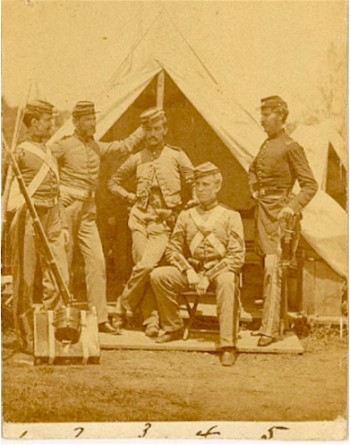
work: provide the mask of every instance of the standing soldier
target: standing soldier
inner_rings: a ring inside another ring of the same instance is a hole
[[[133,206],[130,212],[129,225],[132,235],[132,253],[134,264],[131,276],[121,296],[118,300],[116,309],[117,323],[122,324],[125,316],[132,316],[141,301],[140,305],[146,336],[157,336],[159,328],[158,314],[154,297],[148,285],[150,272],[158,265],[164,253],[171,230],[171,224],[176,217],[182,204],[182,185],[187,184],[192,190],[193,178],[193,168],[191,162],[185,153],[179,148],[166,145],[164,139],[167,132],[167,121],[164,111],[158,108],[151,108],[142,113],[140,117],[145,134],[146,148],[140,152],[129,157],[111,178],[108,183],[110,191],[123,199]],[[127,191],[122,185],[124,181],[136,175],[137,186],[136,195]]]
[[[286,134],[284,127],[288,113],[287,103],[278,96],[271,96],[261,100],[261,123],[268,136],[250,167],[249,172],[249,183],[252,196],[257,202],[255,222],[256,228],[256,245],[258,254],[264,257],[264,302],[262,322],[260,330],[253,334],[260,336],[258,346],[267,346],[277,339],[279,333],[282,275],[280,256],[280,225],[291,222],[293,218],[296,222],[301,218],[295,218],[314,196],[318,187],[302,147]],[[291,193],[297,179],[301,191],[295,195]]]
[[[222,185],[222,176],[218,168],[209,161],[195,168],[195,192],[200,204],[188,210],[181,211],[166,251],[166,258],[170,266],[159,267],[151,273],[151,282],[158,304],[161,325],[165,333],[157,338],[156,342],[161,343],[177,340],[182,337],[183,324],[177,299],[177,295],[189,288],[194,288],[199,295],[205,294],[209,286],[213,286],[216,292],[218,314],[220,329],[220,344],[222,352],[221,360],[223,366],[230,366],[234,364],[236,356],[234,333],[234,306],[237,302],[235,296],[235,273],[238,273],[243,265],[245,253],[242,222],[240,214],[217,202],[217,195]]]
[[[26,140],[18,145],[15,154],[24,181],[48,240],[51,249],[61,271],[64,280],[68,283],[68,271],[65,244],[67,230],[64,231],[59,204],[59,177],[57,164],[49,149],[45,144],[49,137],[52,125],[53,105],[45,101],[37,100],[27,104],[24,114],[23,121],[27,129]],[[17,334],[25,351],[32,353],[33,349],[33,295],[36,267],[38,259],[41,267],[43,293],[42,302],[46,310],[54,310],[60,302],[58,291],[52,276],[48,260],[44,257],[44,251],[36,236],[32,219],[22,195],[12,195],[12,203],[10,198],[9,205],[17,208],[10,230],[11,240],[14,307],[14,315]]]
[[[116,152],[123,154],[129,153],[143,138],[143,129],[138,129],[130,136],[122,141],[116,141],[108,143],[98,142],[93,139],[96,129],[96,114],[94,104],[88,101],[80,101],[75,106],[72,113],[75,130],[74,134],[64,138],[52,145],[51,149],[57,159],[60,171],[61,187],[61,198],[65,211],[70,238],[68,258],[71,272],[74,246],[77,243],[84,259],[88,305],[96,308],[100,332],[111,333],[116,333],[116,329],[109,323],[106,296],[106,271],[105,260],[96,221],[96,213],[95,194],[98,187],[99,172],[101,158],[108,154]]]

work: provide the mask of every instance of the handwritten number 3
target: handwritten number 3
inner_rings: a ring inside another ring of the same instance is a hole
[[[151,427],[152,425],[150,423],[146,423],[145,425],[146,427],[143,431],[143,435],[140,435],[137,437],[141,438],[145,437],[148,431]]]

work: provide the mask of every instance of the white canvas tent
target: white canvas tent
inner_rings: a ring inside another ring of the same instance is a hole
[[[307,152],[308,159],[313,168],[313,172],[321,190],[326,191],[327,183],[328,160],[330,145],[331,145],[335,152],[341,165],[347,170],[347,155],[344,141],[336,129],[334,124],[330,119],[321,123],[313,125],[306,125],[302,124],[298,126],[292,135],[305,149]]]
[[[121,64],[106,87],[100,98],[95,98],[97,107],[101,112],[98,116],[96,138],[102,139],[151,83],[158,74],[164,71],[211,128],[237,161],[241,169],[246,172],[265,137],[258,124],[253,117],[240,103],[226,100],[224,85],[220,87],[193,49],[164,11],[146,32],[142,39],[134,45],[129,55]],[[346,213],[334,200],[323,191],[322,186],[317,196],[304,211],[303,228],[303,236],[315,251],[342,277],[347,276],[347,244]],[[325,156],[315,152],[312,141],[304,146],[317,177],[322,185],[327,161]],[[71,132],[72,126],[69,121],[52,138],[57,139]],[[231,194],[242,192],[232,187]],[[344,153],[339,151],[341,159],[345,160]],[[218,63],[225,63],[218,58]],[[216,158],[213,153],[211,160]]]
[[[347,275],[347,213],[327,192],[327,179],[329,152],[331,146],[339,159],[340,168],[347,170],[347,155],[344,142],[331,121],[326,121],[316,125],[301,125],[293,132],[292,137],[296,139],[304,148],[316,179],[319,185],[320,189],[316,196],[310,203],[304,211],[303,228],[303,235],[309,243],[327,262],[338,274],[344,277]]]

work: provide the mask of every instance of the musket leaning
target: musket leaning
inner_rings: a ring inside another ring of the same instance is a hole
[[[69,290],[56,261],[53,254],[46,235],[32,200],[29,195],[23,178],[16,159],[13,153],[5,143],[4,145],[5,149],[9,154],[13,172],[18,182],[20,190],[24,198],[29,211],[32,218],[35,231],[42,243],[42,246],[47,260],[58,285],[61,296],[65,305],[68,306],[72,303],[72,298]]]

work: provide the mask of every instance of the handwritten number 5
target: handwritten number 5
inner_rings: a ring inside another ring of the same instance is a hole
[[[265,433],[262,437],[261,435],[261,439],[268,440],[273,438],[274,436],[274,430],[288,430],[289,428],[281,426],[275,426],[268,429],[269,436],[265,435]]]

